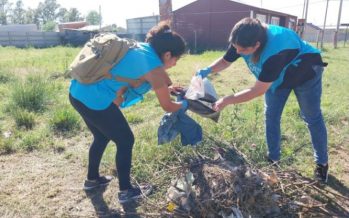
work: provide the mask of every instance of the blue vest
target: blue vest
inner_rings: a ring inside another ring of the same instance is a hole
[[[299,52],[297,56],[289,63],[284,67],[277,80],[274,81],[271,86],[270,89],[274,91],[283,81],[286,70],[288,66],[292,65],[296,65],[300,62],[299,56],[306,53],[320,53],[320,51],[310,45],[306,42],[301,39],[295,32],[289,29],[283,27],[272,25],[268,25],[267,32],[267,42],[263,50],[257,63],[253,63],[252,59],[252,55],[241,55],[244,59],[248,67],[252,73],[258,79],[261,72],[263,64],[267,61],[269,57],[275,55],[284,50],[291,49],[297,49]]]
[[[84,84],[80,83],[76,80],[71,80],[70,92],[73,97],[81,102],[91,109],[96,110],[105,110],[116,98],[116,94],[121,88],[126,86],[128,87],[127,91],[123,94],[124,100],[119,107],[123,108],[128,107],[142,100],[144,94],[148,92],[151,88],[151,85],[147,82],[145,82],[140,86],[136,88],[132,88],[128,83],[114,80],[115,79],[104,79],[92,84]],[[162,62],[152,47],[147,43],[139,43],[138,47],[128,51],[120,62],[109,71],[114,76],[118,76],[131,79],[138,79],[154,69],[163,66]]]

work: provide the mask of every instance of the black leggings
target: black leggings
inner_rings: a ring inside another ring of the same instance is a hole
[[[111,140],[117,145],[117,149],[115,161],[119,180],[119,184],[120,190],[125,190],[131,188],[130,178],[130,174],[132,155],[132,150],[134,142],[134,136],[125,118],[119,108],[113,103],[105,110],[92,110],[76,99],[69,95],[70,102],[79,113],[92,133],[94,138],[89,150],[89,158],[87,179],[91,180],[99,178],[99,166],[105,149],[109,141]]]

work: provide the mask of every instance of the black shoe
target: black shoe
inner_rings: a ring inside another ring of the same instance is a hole
[[[314,174],[315,180],[320,181],[326,183],[327,183],[328,177],[328,164],[324,165],[326,166],[319,164],[317,164],[315,169]]]
[[[152,187],[150,184],[146,184],[138,187],[135,187],[124,191],[120,191],[118,194],[118,197],[119,201],[121,204],[129,202],[137,199],[142,198],[148,195],[152,192]]]
[[[271,160],[273,159],[268,158],[268,164],[269,162],[271,166],[275,166],[278,167],[279,165],[279,161]]]
[[[84,186],[83,189],[85,190],[89,190],[102,186],[108,185],[113,178],[112,176],[102,176],[97,179],[93,180],[85,180]]]

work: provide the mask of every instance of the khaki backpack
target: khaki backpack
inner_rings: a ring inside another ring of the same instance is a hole
[[[137,46],[136,40],[119,38],[117,35],[110,33],[103,33],[98,35],[97,35],[86,43],[82,49],[72,63],[68,72],[71,77],[77,80],[82,83],[87,84],[96,82],[104,78],[112,78],[111,74],[109,73],[110,69],[120,61],[124,56],[127,52],[129,48],[133,48]]]

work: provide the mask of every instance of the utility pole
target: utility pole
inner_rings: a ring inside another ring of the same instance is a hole
[[[304,34],[306,29],[307,18],[308,12],[309,0],[307,0],[306,4],[305,15],[304,28],[303,32],[304,30]]]
[[[308,0],[304,0],[303,8],[302,15],[303,20],[305,16],[305,14],[304,16],[305,12],[306,2]]]
[[[334,36],[334,48],[337,48],[337,44],[338,36],[339,29],[341,16],[342,6],[343,0],[340,0],[339,12],[338,15],[337,26]]]
[[[321,42],[321,50],[323,47],[323,43],[325,31],[326,23],[327,15],[329,0],[327,0],[325,14],[324,22],[322,31]]]
[[[300,35],[302,39],[304,39],[304,35],[306,30],[307,17],[308,11],[309,0],[305,0],[304,5],[305,5],[305,9],[303,7],[303,14],[305,10],[304,20],[303,26],[301,30],[301,34]]]

